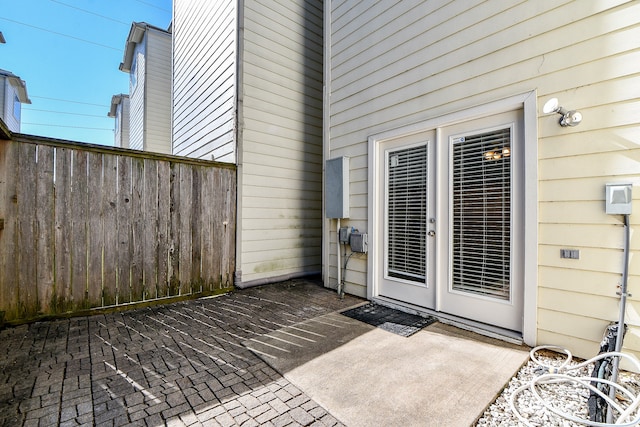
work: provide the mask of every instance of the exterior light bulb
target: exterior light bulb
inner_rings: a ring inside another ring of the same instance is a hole
[[[548,114],[553,113],[557,113],[562,116],[559,121],[560,125],[564,127],[569,126],[576,126],[582,121],[582,117],[581,113],[575,110],[568,110],[560,106],[557,98],[551,98],[544,104],[543,109],[543,113]]]

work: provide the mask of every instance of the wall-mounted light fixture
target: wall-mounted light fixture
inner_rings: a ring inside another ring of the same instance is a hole
[[[544,104],[543,109],[543,113],[548,114],[553,113],[557,113],[562,116],[559,122],[561,126],[565,127],[568,126],[575,126],[579,124],[582,120],[582,114],[575,110],[567,110],[561,106],[560,106],[557,98],[551,98]]]
[[[510,147],[506,146],[502,148],[495,148],[491,150],[484,153],[484,156],[485,160],[499,160],[503,158],[510,157]]]

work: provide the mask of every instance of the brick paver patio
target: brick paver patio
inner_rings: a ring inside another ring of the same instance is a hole
[[[275,330],[357,304],[362,300],[348,296],[341,300],[331,291],[312,281],[295,280],[287,282],[234,292],[222,296],[118,313],[34,323],[0,331],[0,426],[123,426],[127,425],[146,426],[255,426],[342,425],[335,418],[245,347],[241,343]]]

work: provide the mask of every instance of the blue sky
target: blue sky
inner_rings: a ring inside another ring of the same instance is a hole
[[[7,43],[0,45],[0,68],[12,72],[26,82],[27,90],[32,104],[22,104],[22,133],[104,145],[114,145],[114,119],[107,117],[112,95],[128,92],[128,74],[117,69],[123,57],[125,43],[132,22],[140,20],[164,29],[170,25],[172,0],[0,0],[0,29]]]

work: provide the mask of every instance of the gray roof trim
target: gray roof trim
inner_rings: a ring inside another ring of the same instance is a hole
[[[119,67],[120,70],[124,72],[130,72],[133,60],[134,52],[137,44],[141,43],[144,39],[145,34],[149,29],[170,35],[171,33],[161,28],[149,24],[145,22],[133,22],[126,42],[122,61]]]
[[[110,110],[107,115],[109,117],[115,118],[116,116],[117,107],[124,99],[128,99],[130,95],[124,94],[120,94],[112,96]]]
[[[4,70],[0,69],[0,76],[6,77],[9,82],[16,90],[20,102],[26,104],[31,104],[31,100],[29,99],[27,91],[26,82],[18,77],[18,76],[9,71]]]

